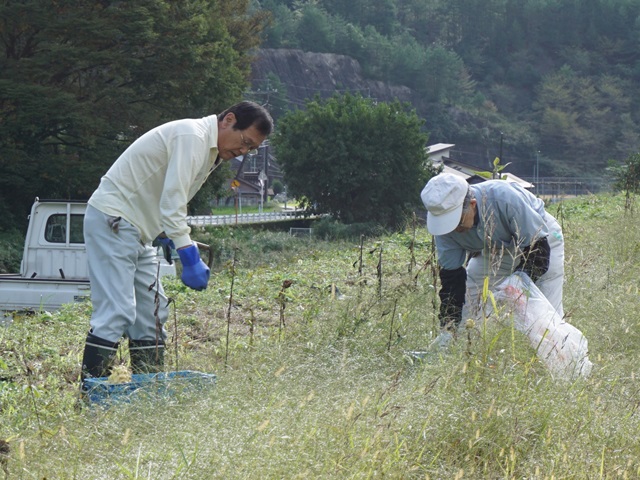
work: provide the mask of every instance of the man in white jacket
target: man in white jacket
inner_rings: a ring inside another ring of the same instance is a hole
[[[165,331],[163,326],[168,316],[167,300],[159,280],[156,250],[151,243],[160,235],[165,246],[176,249],[183,267],[181,279],[185,285],[198,291],[207,288],[210,271],[199,255],[198,249],[189,236],[190,230],[186,220],[187,205],[212,172],[223,161],[246,154],[260,145],[274,128],[272,118],[264,108],[252,102],[240,102],[220,114],[197,119],[184,119],[166,123],[147,132],[130,145],[102,178],[99,186],[89,200],[84,222],[84,232],[87,251],[93,310],[82,363],[82,378],[107,376],[122,335],[128,337],[131,365],[134,374],[162,369]],[[157,293],[160,305],[155,303]]]

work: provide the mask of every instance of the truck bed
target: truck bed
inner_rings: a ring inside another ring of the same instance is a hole
[[[44,310],[51,311],[59,309],[63,304],[80,301],[89,298],[90,290],[89,280],[79,279],[64,279],[24,278],[17,274],[0,274],[0,310]]]

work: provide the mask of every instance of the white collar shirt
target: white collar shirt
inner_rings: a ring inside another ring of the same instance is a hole
[[[142,243],[149,243],[163,231],[173,240],[177,249],[191,244],[190,228],[187,224],[187,204],[202,186],[210,174],[219,164],[217,143],[218,139],[218,124],[216,114],[199,119],[182,119],[163,124],[147,132],[131,144],[104,175],[98,188],[90,198],[89,204],[106,214],[123,218],[138,228]]]

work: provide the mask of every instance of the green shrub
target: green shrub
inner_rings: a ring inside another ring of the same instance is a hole
[[[274,195],[276,195],[282,193],[284,190],[284,186],[281,181],[277,180],[274,180],[272,184],[272,188]]]
[[[640,153],[635,153],[626,159],[623,165],[617,165],[611,162],[607,170],[614,180],[614,188],[619,191],[636,194],[640,188]]]
[[[369,237],[384,234],[384,228],[378,224],[373,222],[356,223],[350,224],[345,224],[330,218],[324,218],[314,223],[313,228],[314,237],[326,240],[353,240],[358,238],[362,235]]]
[[[19,271],[21,261],[23,252],[24,242],[24,235],[16,229],[0,233],[0,273],[13,273]]]
[[[214,254],[214,267],[223,265],[233,259],[234,251],[238,252],[236,258],[241,261],[245,267],[265,265],[279,261],[283,258],[295,256],[308,250],[309,239],[294,237],[284,232],[274,232],[266,230],[258,230],[254,227],[241,227],[230,226],[228,227],[208,227],[202,231],[195,231],[191,234],[197,241],[211,246]]]

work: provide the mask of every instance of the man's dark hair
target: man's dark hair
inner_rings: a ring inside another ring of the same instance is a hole
[[[226,109],[226,110],[217,116],[220,121],[229,113],[233,113],[236,118],[236,123],[233,128],[236,130],[244,130],[254,125],[259,132],[266,136],[270,135],[273,129],[273,121],[271,116],[265,108],[255,102],[247,101],[243,101]]]

